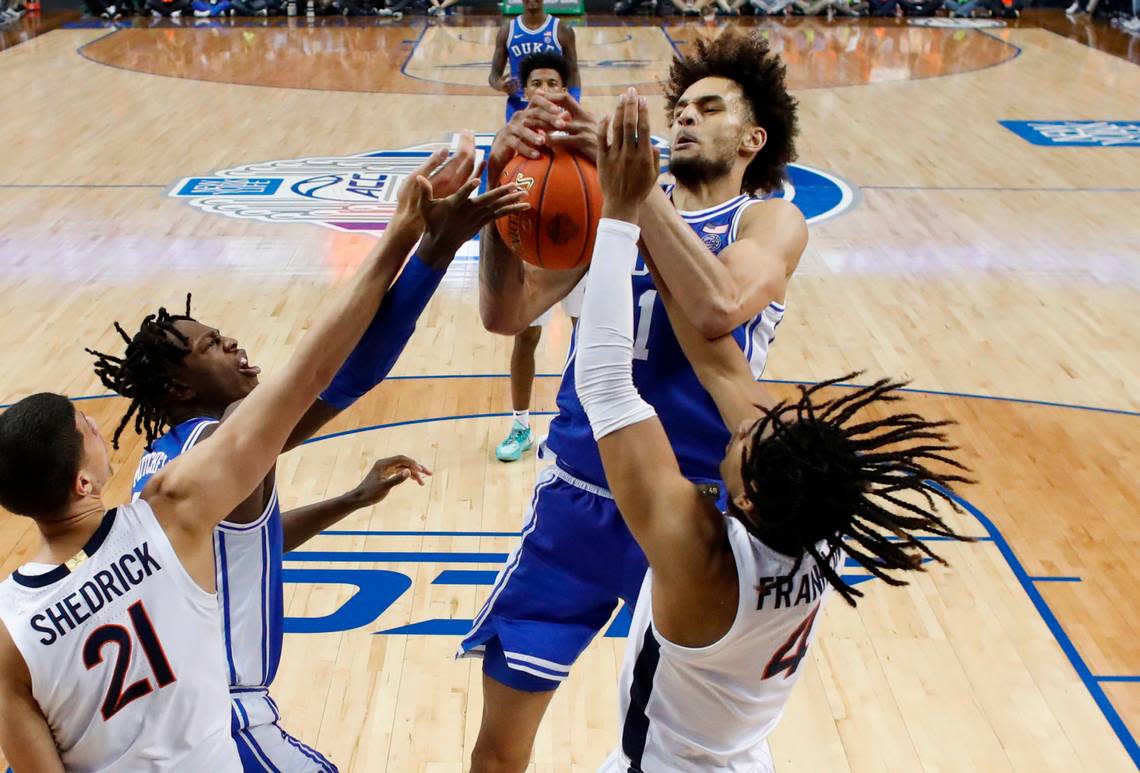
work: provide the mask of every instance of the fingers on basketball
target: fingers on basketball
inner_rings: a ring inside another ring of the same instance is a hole
[[[503,169],[501,183],[519,183],[525,187],[526,193],[524,203],[530,205],[497,220],[497,228],[504,241],[517,256],[531,264],[545,269],[567,270],[586,265],[590,259],[602,204],[602,194],[596,166],[586,158],[559,145],[546,151],[537,160],[518,156]]]

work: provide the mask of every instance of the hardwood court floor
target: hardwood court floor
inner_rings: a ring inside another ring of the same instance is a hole
[[[979,543],[935,546],[949,559],[901,590],[868,580],[857,612],[832,603],[803,679],[772,742],[780,771],[1122,771],[1135,769],[1140,728],[1140,573],[1136,571],[1140,400],[1140,220],[1136,148],[1049,148],[1028,144],[998,120],[1135,119],[1140,113],[1140,72],[1134,64],[1036,27],[954,30],[799,20],[767,28],[788,59],[801,107],[800,163],[847,182],[854,193],[842,214],[815,224],[765,376],[806,382],[857,370],[913,378],[912,408],[959,421],[955,435],[981,483],[964,492],[974,510],[956,518]],[[277,159],[352,156],[439,140],[464,127],[490,132],[501,122],[502,99],[477,88],[490,56],[486,24],[457,22],[321,28],[253,27],[58,29],[0,53],[0,110],[7,130],[0,179],[1,404],[42,388],[96,398],[80,403],[109,434],[123,408],[96,381],[81,347],[115,348],[112,319],[131,326],[161,303],[177,307],[192,290],[196,316],[236,336],[267,371],[282,364],[330,284],[341,281],[369,248],[371,234],[216,214],[168,195],[182,179]],[[499,465],[492,452],[506,425],[509,340],[486,334],[478,322],[473,264],[460,261],[431,305],[392,380],[344,415],[321,440],[285,456],[278,469],[283,501],[290,507],[350,488],[375,457],[401,451],[418,457],[437,472],[428,489],[400,488],[382,506],[358,513],[290,558],[287,603],[290,633],[275,693],[289,728],[351,771],[459,771],[470,753],[480,717],[479,668],[449,658],[519,530],[538,462]],[[616,680],[624,640],[608,636],[593,643],[552,706],[536,745],[534,771],[592,771],[617,741]],[[708,32],[701,24],[594,24],[579,28],[588,107],[605,109],[623,82],[649,84],[663,71],[662,55]],[[26,560],[35,538],[25,521],[0,516],[0,573]],[[539,371],[556,375],[568,344],[567,320],[559,314],[540,345]],[[109,502],[122,501],[141,449],[132,436],[119,452]],[[552,411],[556,377],[538,379],[534,410]],[[653,96],[655,132],[664,133],[660,96]],[[797,202],[821,195],[821,184],[797,191]]]

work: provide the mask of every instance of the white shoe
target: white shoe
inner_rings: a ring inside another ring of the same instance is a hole
[[[1080,7],[1078,2],[1074,1],[1064,12],[1068,15],[1075,15],[1080,13]]]

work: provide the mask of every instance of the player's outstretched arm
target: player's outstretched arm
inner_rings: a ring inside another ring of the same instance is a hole
[[[320,428],[382,382],[387,377],[415,331],[418,320],[443,279],[456,253],[450,231],[467,227],[460,220],[447,223],[435,223],[385,295],[377,313],[329,386],[305,413],[287,442],[285,450],[290,450],[315,435]],[[455,155],[430,177],[433,194],[437,199],[451,196],[477,173],[474,137],[471,131],[463,131]]]
[[[63,773],[64,769],[49,726],[32,694],[31,679],[26,664],[4,625],[0,623],[0,719],[0,747],[14,773]]]
[[[298,420],[330,381],[375,314],[387,287],[386,260],[403,258],[417,235],[416,218],[426,223],[430,232],[432,222],[464,223],[464,228],[449,229],[448,236],[455,249],[493,217],[522,208],[522,194],[509,187],[498,188],[474,199],[469,197],[479,183],[475,178],[448,199],[431,199],[431,184],[422,176],[401,194],[400,206],[377,260],[365,264],[350,284],[335,294],[281,373],[258,387],[206,443],[200,444],[168,465],[152,479],[142,494],[155,510],[181,556],[180,542],[190,552],[201,550],[211,529],[247,496],[271,468]],[[442,162],[443,152],[434,155],[427,172]]]
[[[336,497],[290,510],[282,514],[282,523],[284,538],[284,552],[290,552],[353,512],[376,504],[383,500],[393,488],[410,479],[423,486],[424,477],[433,474],[425,467],[407,456],[395,456],[376,461],[366,476],[355,488]]]
[[[781,297],[807,243],[807,228],[803,216],[794,204],[778,199],[751,206],[742,216],[737,240],[718,255],[713,255],[688,224],[684,222],[663,191],[657,190],[650,194],[640,212],[643,237],[665,282],[673,288],[678,306],[706,338],[719,338],[758,314],[771,302]]]
[[[632,381],[633,309],[631,274],[637,255],[638,227],[633,224],[640,203],[656,182],[657,168],[649,137],[647,107],[634,93],[623,96],[614,119],[612,143],[605,138],[608,122],[600,128],[599,167],[605,202],[586,288],[575,359],[575,375],[578,393],[593,430],[611,491],[623,517],[654,569],[655,622],[665,636],[677,644],[696,646],[719,637],[727,627],[716,613],[714,598],[725,599],[724,527],[722,516],[682,474],[663,427],[652,407],[643,401]]]

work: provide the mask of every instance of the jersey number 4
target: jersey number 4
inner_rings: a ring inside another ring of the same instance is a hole
[[[763,674],[763,679],[768,679],[786,671],[784,679],[795,673],[807,652],[809,636],[816,616],[819,610],[818,604],[805,620],[793,630],[787,641],[774,653]]]
[[[104,661],[103,649],[113,643],[117,648],[116,656],[110,684],[102,705],[102,715],[105,722],[130,703],[151,693],[154,689],[149,678],[139,679],[123,690],[134,642],[131,633],[122,625],[104,625],[94,631],[85,642],[83,649],[84,664],[88,671]],[[143,650],[160,689],[172,684],[176,679],[143,604],[140,600],[129,607],[129,614],[134,633]]]

